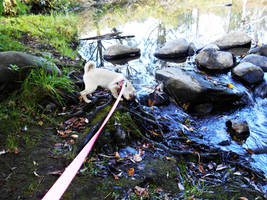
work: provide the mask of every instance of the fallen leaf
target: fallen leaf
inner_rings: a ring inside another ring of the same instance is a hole
[[[120,156],[118,152],[115,152],[114,155],[116,159],[120,159]]]
[[[138,186],[135,186],[135,194],[139,196],[148,196],[148,193],[146,189]]]
[[[171,157],[167,157],[166,155],[165,159],[166,157],[166,160],[172,161],[174,159]]]
[[[214,164],[210,163],[208,165],[209,170],[212,170],[213,169],[213,165]]]
[[[217,166],[216,171],[220,171],[227,168],[227,166],[225,166],[222,164],[221,164]]]
[[[127,172],[129,176],[134,176],[134,168],[130,168]]]
[[[248,198],[244,197],[240,197],[237,199],[242,200],[248,200]]]
[[[154,189],[154,192],[162,192],[164,190],[160,187],[158,187]]]
[[[69,142],[71,144],[75,144],[75,141],[72,139],[70,139]]]
[[[116,180],[120,179],[119,178],[116,174],[112,173],[114,179]]]
[[[198,168],[201,173],[206,173],[202,165],[198,165],[200,166]]]
[[[58,171],[48,172],[47,175],[58,175],[59,176],[63,173],[62,170],[56,170]]]
[[[71,135],[72,138],[77,139],[79,136],[76,134]]]
[[[139,154],[135,154],[134,157],[134,161],[138,162],[142,161],[142,159],[140,155]]]
[[[15,147],[14,146],[13,151],[16,155],[17,153],[18,155],[19,151],[17,147]]]
[[[184,110],[187,110],[189,106],[189,104],[183,104],[182,107]]]
[[[33,161],[33,165],[36,166],[38,166],[38,163],[35,161]]]
[[[139,149],[139,153],[137,153],[141,156],[145,154],[145,152],[141,149]]]
[[[154,136],[158,136],[159,134],[154,131],[150,131]]]
[[[40,177],[40,175],[35,171],[33,171],[33,173],[36,177]]]
[[[38,125],[43,126],[43,122],[41,120],[40,122],[39,120]]]
[[[254,155],[254,151],[251,149],[246,149],[247,152],[252,155],[253,153]]]
[[[233,89],[234,86],[230,83],[227,83],[227,87],[231,89]]]
[[[188,129],[190,130],[188,131],[193,132],[194,131],[192,127]]]

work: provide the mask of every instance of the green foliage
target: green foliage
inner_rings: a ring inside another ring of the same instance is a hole
[[[43,98],[49,97],[57,101],[59,104],[64,105],[64,99],[62,95],[62,91],[72,92],[74,91],[71,85],[71,81],[68,77],[64,76],[59,77],[55,71],[50,74],[45,70],[42,68],[37,68],[39,69],[32,70],[26,79],[23,84],[22,100],[25,104],[27,106],[34,106],[40,102]]]
[[[5,0],[0,0],[0,18],[4,10],[3,1]]]
[[[66,15],[54,14],[44,16],[40,15],[34,15],[22,16],[14,18],[1,18],[0,23],[5,25],[0,27],[0,51],[4,51],[13,50],[21,51],[25,50],[25,42],[32,41],[29,45],[33,44],[33,47],[27,47],[30,48],[37,48],[34,44],[39,43],[44,44],[44,46],[51,46],[57,50],[63,55],[73,58],[76,56],[76,52],[72,48],[72,43],[77,41],[77,28],[76,28],[78,21],[77,17],[72,14]]]

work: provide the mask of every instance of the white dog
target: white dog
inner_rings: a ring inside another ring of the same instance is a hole
[[[111,91],[112,95],[117,99],[120,87],[119,83],[124,80],[126,83],[125,90],[124,88],[123,96],[126,100],[130,100],[136,97],[136,91],[135,89],[130,82],[130,81],[125,78],[122,74],[107,70],[108,69],[96,68],[96,67],[95,63],[90,61],[86,63],[84,67],[84,71],[83,80],[85,85],[85,89],[82,91],[80,93],[82,97],[86,103],[90,103],[92,101],[88,99],[86,95],[91,94],[96,90],[98,86],[100,86]]]

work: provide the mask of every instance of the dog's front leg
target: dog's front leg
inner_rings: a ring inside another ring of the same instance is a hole
[[[110,88],[110,90],[114,98],[117,99],[119,95],[118,96],[118,92],[120,88],[119,86],[115,86],[115,87]],[[123,99],[120,99],[120,101],[123,101]]]
[[[91,94],[90,93],[88,90],[84,90],[80,92],[81,96],[86,103],[90,103],[92,101],[87,98],[87,94]]]

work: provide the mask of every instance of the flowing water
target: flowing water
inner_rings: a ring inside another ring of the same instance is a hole
[[[88,10],[84,11],[83,16],[85,21],[80,28],[80,37],[85,38],[113,32],[115,29],[122,32],[122,35],[134,35],[134,38],[118,40],[103,40],[98,43],[94,40],[81,41],[80,51],[81,55],[87,60],[95,60],[98,65],[104,65],[104,67],[114,67],[111,63],[104,61],[102,58],[104,50],[113,44],[122,44],[141,48],[141,57],[120,66],[125,74],[129,69],[131,79],[138,92],[139,96],[151,92],[156,83],[155,76],[155,71],[166,66],[182,67],[188,69],[192,69],[196,67],[192,63],[195,57],[188,57],[186,61],[182,63],[176,63],[163,61],[154,57],[153,53],[167,41],[178,38],[186,38],[188,42],[192,42],[199,48],[215,40],[226,33],[235,30],[241,30],[249,34],[253,40],[253,44],[258,43],[267,44],[267,29],[266,25],[267,17],[267,0],[234,0],[231,2],[232,6],[220,0],[192,1],[173,0],[157,1],[155,0],[148,3],[138,4],[132,4],[123,9],[119,6],[112,8],[97,8],[95,12]],[[203,117],[192,117],[182,111],[182,109],[172,104],[158,108],[157,112],[171,121],[169,125],[173,131],[181,124],[176,122],[181,116],[185,118],[188,117],[197,124],[197,133],[191,137],[206,144],[212,144],[225,150],[233,151],[247,156],[253,167],[260,169],[267,175],[267,99],[256,98],[255,100],[245,87],[231,79],[230,73],[222,75],[237,88],[248,93],[252,101],[250,105],[232,112]],[[247,120],[250,130],[250,135],[244,144],[240,145],[232,141],[230,145],[226,146],[220,146],[219,143],[230,138],[226,131],[225,122],[229,119]],[[252,149],[257,153],[249,155],[245,149]],[[267,79],[267,75],[265,72],[265,82]],[[92,18],[87,16],[92,16],[94,20],[92,24]]]

